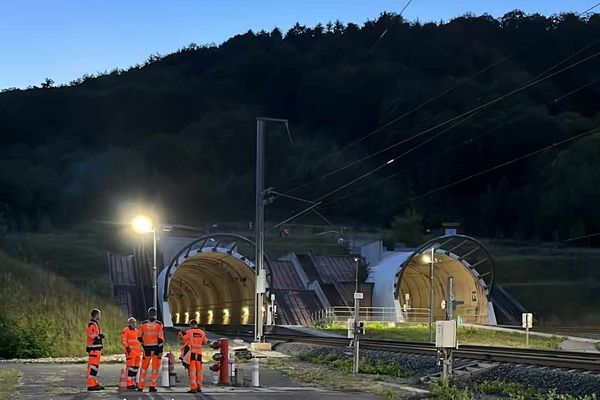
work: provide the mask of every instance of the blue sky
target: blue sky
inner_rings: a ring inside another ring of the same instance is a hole
[[[337,20],[359,23],[375,18],[383,11],[399,11],[407,0],[206,0],[184,1],[132,0],[77,1],[73,0],[0,0],[0,88],[21,87],[38,84],[48,76],[58,83],[66,83],[87,73],[109,70],[116,67],[123,68],[143,61],[152,53],[166,54],[192,42],[199,44],[220,43],[233,35],[249,30],[270,30],[276,26],[285,31],[296,22],[311,26]],[[564,11],[580,12],[596,4],[595,0],[414,0],[404,14],[410,20],[431,21],[447,20],[471,11],[476,14],[489,13],[497,17],[516,7],[528,12],[538,12],[547,15]]]

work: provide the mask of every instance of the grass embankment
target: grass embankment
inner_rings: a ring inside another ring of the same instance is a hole
[[[576,396],[568,394],[559,393],[554,390],[547,392],[541,392],[531,387],[511,382],[495,381],[486,381],[473,384],[459,386],[445,381],[441,381],[435,383],[432,387],[430,398],[442,400],[461,400],[492,399],[497,400],[501,399],[520,400],[598,400],[597,394],[590,395]]]
[[[335,390],[353,392],[361,392],[375,394],[386,400],[398,400],[411,398],[411,394],[402,390],[401,386],[407,382],[404,378],[396,378],[392,376],[380,375],[365,375],[364,370],[358,375],[351,374],[351,360],[348,368],[345,362],[337,363],[333,360],[327,360],[327,356],[319,358],[312,356],[288,358],[271,358],[267,359],[265,366],[287,375],[294,380],[324,388]],[[386,371],[395,371],[394,366]]]
[[[523,304],[526,309],[534,314],[537,327],[548,326],[596,327],[600,322],[600,298],[597,294],[600,287],[600,270],[597,266],[597,261],[600,256],[600,249],[582,248],[557,248],[551,243],[542,244],[522,243],[493,240],[486,242],[496,262],[495,282],[506,288],[508,292]]]
[[[110,297],[100,297],[83,288],[77,286],[57,274],[29,263],[23,262],[0,252],[0,330],[0,357],[9,358],[15,357],[22,358],[52,356],[84,356],[87,322],[89,318],[89,311],[93,308],[100,308],[102,312],[101,326],[106,335],[105,344],[105,353],[121,352],[119,337],[120,330],[126,323],[126,317]]]
[[[16,387],[18,383],[19,378],[19,374],[17,370],[11,369],[0,369],[0,400],[6,400],[10,398],[14,393],[16,391]]]
[[[466,344],[488,346],[513,347],[518,348],[525,347],[525,335],[518,333],[514,333],[497,331],[467,327],[459,327],[457,335],[459,344]],[[413,342],[425,342],[429,341],[429,328],[427,324],[401,325],[391,327],[384,323],[367,323],[365,337],[375,339],[385,339],[406,341]],[[547,338],[530,335],[530,347],[541,349],[557,349],[559,345],[563,340],[561,337],[555,337]],[[340,323],[331,323],[318,328],[333,333],[344,335],[348,334],[346,324]]]
[[[44,233],[27,233],[9,234],[3,240],[1,246],[9,255],[21,261],[36,265],[43,269],[54,273],[66,279],[82,290],[108,297],[112,295],[109,275],[108,274],[106,253],[109,248],[113,248],[119,244],[118,232],[112,232],[97,224],[91,224],[66,232]]]

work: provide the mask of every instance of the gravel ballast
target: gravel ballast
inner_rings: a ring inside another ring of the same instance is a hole
[[[588,395],[600,393],[600,375],[591,373],[585,373],[581,371],[570,371],[540,367],[509,364],[499,364],[499,366],[475,376],[474,381],[502,381],[518,383],[532,387],[542,391],[555,389],[560,393],[566,393],[574,395]],[[373,361],[381,360],[386,361],[395,360],[401,367],[411,370],[418,378],[440,372],[440,368],[435,357],[421,355],[380,351],[361,350],[361,358]],[[275,346],[278,351],[294,356],[301,354],[325,355],[334,353],[340,357],[352,357],[352,350],[347,348],[329,347],[298,343],[282,343]],[[458,367],[472,363],[472,360],[456,359],[453,366]]]

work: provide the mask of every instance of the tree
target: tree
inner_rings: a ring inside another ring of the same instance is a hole
[[[55,82],[50,78],[45,78],[45,79],[41,84],[41,88],[46,89],[53,87]]]

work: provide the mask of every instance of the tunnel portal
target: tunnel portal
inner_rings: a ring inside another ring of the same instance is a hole
[[[163,319],[167,326],[186,324],[192,319],[196,319],[200,325],[245,325],[254,323],[256,274],[253,260],[255,251],[254,244],[244,237],[228,234],[214,234],[209,237],[198,239],[188,245],[174,257],[169,266],[161,274],[163,306]],[[267,281],[270,281],[270,263],[267,257],[265,263]]]
[[[428,313],[430,298],[430,277],[431,249],[434,248],[433,263],[433,320],[440,320],[445,319],[446,312],[442,307],[442,300],[447,299],[448,285],[448,278],[453,277],[453,290],[454,298],[464,303],[457,306],[454,315],[459,316],[465,322],[479,324],[490,324],[490,315],[488,301],[493,283],[494,265],[490,254],[482,243],[473,238],[460,235],[454,235],[435,239],[423,245],[412,254],[404,263],[402,267],[396,274],[395,297],[404,308],[415,310],[415,314],[420,310],[424,310]]]

